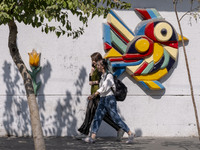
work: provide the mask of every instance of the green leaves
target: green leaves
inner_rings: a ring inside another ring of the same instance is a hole
[[[57,37],[59,38],[61,34],[61,32],[56,32]]]
[[[19,22],[22,22],[27,25],[30,24],[35,28],[42,27],[42,32],[49,33],[54,31],[58,38],[62,35],[72,36],[74,39],[84,33],[84,27],[87,27],[89,17],[93,18],[93,17],[102,15],[105,17],[111,9],[117,8],[118,9],[128,9],[132,6],[126,2],[122,2],[119,0],[22,0],[18,1],[10,0],[3,0],[0,4],[0,24],[7,24],[11,20],[15,20]],[[68,16],[69,11],[76,16],[79,21],[82,22],[82,26],[77,29],[74,29]]]
[[[73,7],[73,2],[71,1],[67,1],[68,7],[68,9],[72,9]]]

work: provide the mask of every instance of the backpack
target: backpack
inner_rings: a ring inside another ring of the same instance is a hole
[[[118,77],[113,75],[114,82],[116,87],[116,91],[115,92],[111,86],[112,93],[113,92],[115,97],[117,101],[124,101],[127,95],[127,88],[124,83],[117,78]]]

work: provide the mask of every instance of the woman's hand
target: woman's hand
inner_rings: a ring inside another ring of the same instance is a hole
[[[89,81],[89,85],[93,85],[93,81]]]
[[[95,94],[90,95],[88,96],[88,100],[92,100],[95,96]]]
[[[88,95],[88,100],[92,100],[93,99],[98,95],[99,95],[99,92],[96,91],[95,93],[89,96]]]

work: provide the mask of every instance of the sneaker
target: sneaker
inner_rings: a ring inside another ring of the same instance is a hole
[[[126,132],[120,128],[117,133],[117,141],[121,141],[124,134]]]
[[[81,139],[86,138],[86,135],[82,134],[78,135],[77,136],[76,134],[75,139],[79,140],[83,140]]]
[[[83,140],[87,143],[95,143],[95,140],[88,136],[89,137],[87,137]]]
[[[132,143],[133,143],[134,138],[134,134],[132,132],[132,134],[128,136],[128,140],[126,142],[127,144]]]

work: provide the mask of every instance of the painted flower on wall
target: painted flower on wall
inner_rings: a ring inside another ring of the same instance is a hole
[[[42,53],[37,53],[35,49],[33,49],[31,53],[28,53],[29,57],[29,63],[32,71],[29,71],[28,69],[28,71],[31,76],[34,90],[35,95],[37,95],[37,92],[41,84],[41,82],[36,82],[36,78],[37,74],[41,69],[40,65],[39,67],[40,59],[40,54]]]
[[[28,53],[29,57],[29,64],[33,67],[38,67],[39,66],[40,58],[40,53],[37,53],[36,50],[33,49],[31,53]]]

